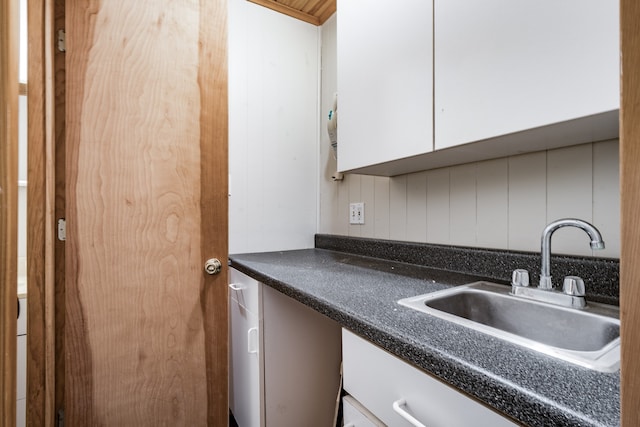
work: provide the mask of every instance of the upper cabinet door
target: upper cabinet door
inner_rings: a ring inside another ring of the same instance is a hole
[[[617,1],[605,0],[474,0],[435,0],[435,149],[441,149],[576,119],[602,114],[619,108],[619,7]],[[591,123],[581,120],[580,126]]]
[[[433,8],[432,2],[421,0],[404,0],[391,3],[365,0],[340,0],[338,4],[337,38],[338,84],[338,170],[346,171],[429,152],[433,150]]]

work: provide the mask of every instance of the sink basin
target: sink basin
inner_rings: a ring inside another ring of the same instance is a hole
[[[612,372],[619,369],[620,355],[620,330],[619,311],[617,307],[590,302],[585,309],[566,308],[561,306],[516,297],[510,294],[510,287],[488,282],[478,282],[432,293],[399,300],[398,304],[441,318],[578,365],[603,372]]]

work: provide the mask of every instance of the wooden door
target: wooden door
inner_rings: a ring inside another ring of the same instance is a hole
[[[0,2],[0,326],[0,426],[15,427],[16,405],[16,312],[17,276],[17,224],[18,138],[18,89],[19,85],[18,74],[18,2],[14,0]]]
[[[626,427],[640,426],[640,359],[637,355],[640,351],[640,336],[638,332],[640,327],[640,218],[639,214],[640,202],[640,171],[638,167],[640,163],[640,4],[635,0],[621,0],[621,7],[621,87],[622,91],[621,106],[620,156],[621,162],[621,224],[622,230],[620,280],[621,338],[621,426]]]
[[[119,0],[73,0],[66,3],[67,77],[66,202],[65,391],[65,426],[183,426],[228,425],[227,382],[227,119],[226,0],[141,1]],[[224,267],[221,273],[210,277],[202,271],[205,259],[217,257]]]

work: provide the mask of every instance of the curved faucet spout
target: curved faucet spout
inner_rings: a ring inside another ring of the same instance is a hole
[[[558,228],[569,226],[580,228],[588,234],[591,240],[590,247],[595,250],[604,249],[605,244],[599,231],[591,224],[579,219],[568,218],[555,221],[547,225],[542,234],[541,249],[542,262],[539,286],[539,288],[548,290],[553,288],[550,269],[551,243],[551,236]]]

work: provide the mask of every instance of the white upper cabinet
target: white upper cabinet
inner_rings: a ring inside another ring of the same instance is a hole
[[[435,0],[435,148],[440,149],[579,119],[571,126],[566,126],[559,132],[547,132],[542,138],[559,138],[558,146],[617,136],[617,110],[619,106],[619,10],[617,1],[599,0]]]
[[[404,0],[394,3],[362,0],[338,0],[337,32],[338,68],[338,170],[389,176],[609,139],[618,138],[619,84],[619,8],[617,0]]]
[[[339,0],[338,4],[337,29],[338,92],[338,170],[346,171],[428,152],[433,149],[433,30],[433,2],[421,0],[404,0],[393,2],[362,0]]]

